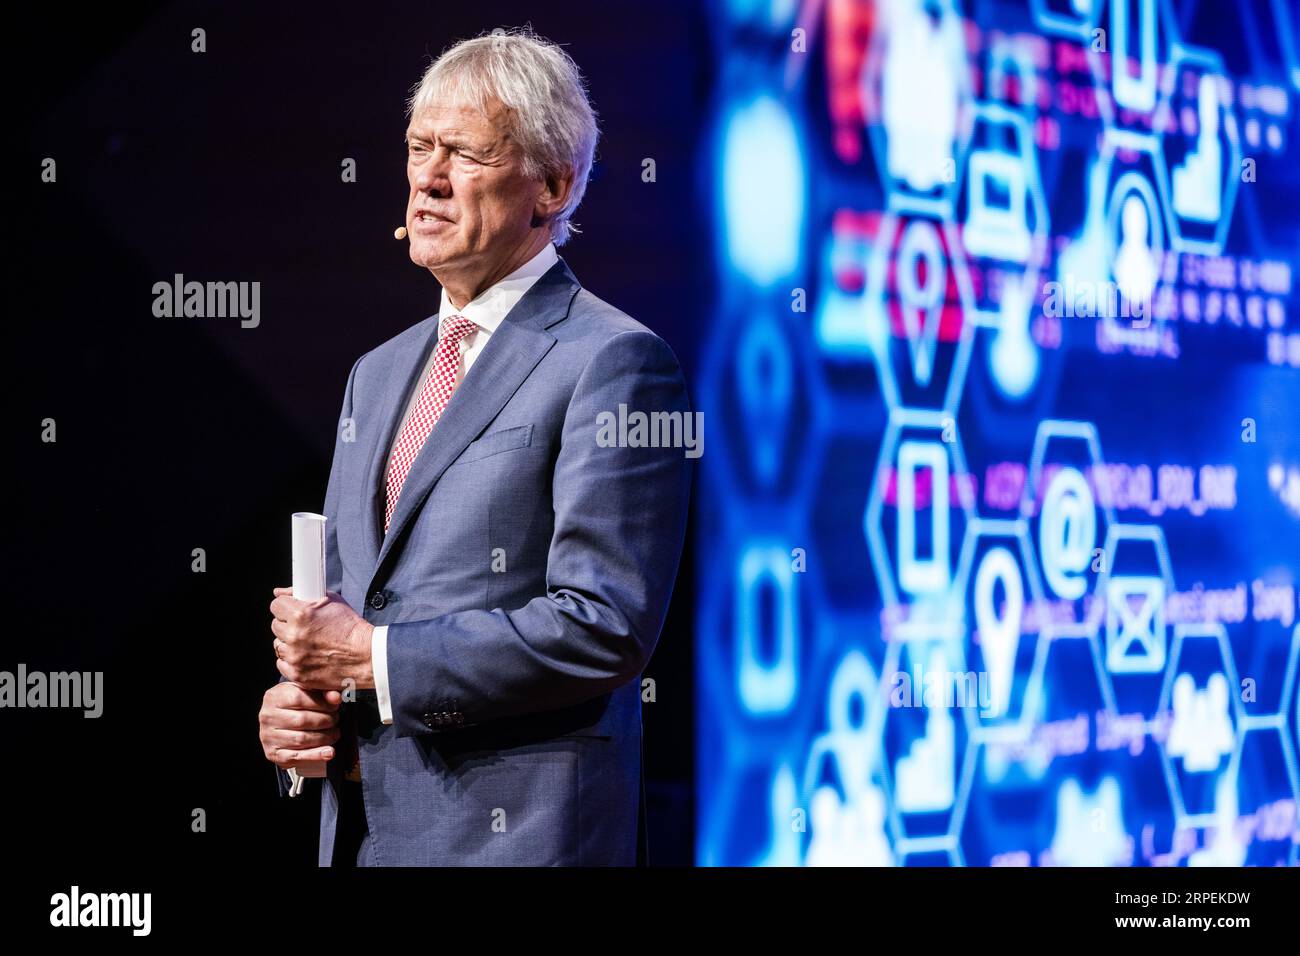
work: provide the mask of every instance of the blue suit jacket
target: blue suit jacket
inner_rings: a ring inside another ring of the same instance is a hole
[[[692,466],[682,447],[604,447],[597,439],[600,412],[690,412],[683,374],[668,345],[648,329],[582,288],[562,258],[530,288],[497,329],[454,394],[408,475],[387,535],[383,531],[383,468],[406,402],[437,339],[436,314],[359,358],[349,375],[326,496],[328,585],[374,625],[388,624],[388,668],[394,723],[382,725],[372,690],[343,706],[343,735],[327,779],[306,785],[321,788],[320,865],[331,862],[338,814],[337,784],[350,762],[350,727],[358,730],[364,799],[374,861],[379,865],[635,864],[641,765],[640,676],[656,645],[670,598],[685,533]]]

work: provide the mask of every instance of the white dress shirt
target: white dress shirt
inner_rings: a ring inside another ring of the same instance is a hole
[[[473,322],[477,329],[460,341],[461,365],[455,382],[458,387],[496,329],[532,285],[556,263],[558,254],[553,243],[549,243],[526,263],[484,291],[459,310],[454,307],[444,287],[442,291],[438,327],[440,338],[445,323],[449,318],[460,315]],[[387,669],[387,625],[374,627],[372,638],[372,661],[379,711],[383,724],[391,724],[393,719]],[[402,421],[403,426],[410,415],[428,377],[432,373],[436,352],[435,348],[430,350],[429,358],[409,397]],[[389,456],[390,461],[401,431],[401,426],[396,430]]]

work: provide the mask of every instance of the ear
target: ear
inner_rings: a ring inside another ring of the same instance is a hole
[[[535,201],[533,212],[533,226],[539,225],[551,219],[563,208],[571,193],[575,176],[571,169],[561,174],[550,174],[542,180],[541,189]]]

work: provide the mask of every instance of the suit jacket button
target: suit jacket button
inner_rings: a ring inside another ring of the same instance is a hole
[[[371,607],[376,610],[382,609],[387,604],[387,596],[383,590],[377,590],[372,594],[369,602]]]

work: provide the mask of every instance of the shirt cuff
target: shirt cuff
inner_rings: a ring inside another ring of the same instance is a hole
[[[382,723],[388,725],[393,724],[393,715],[389,689],[387,662],[387,639],[388,625],[374,627],[372,635],[372,666],[379,712]]]

